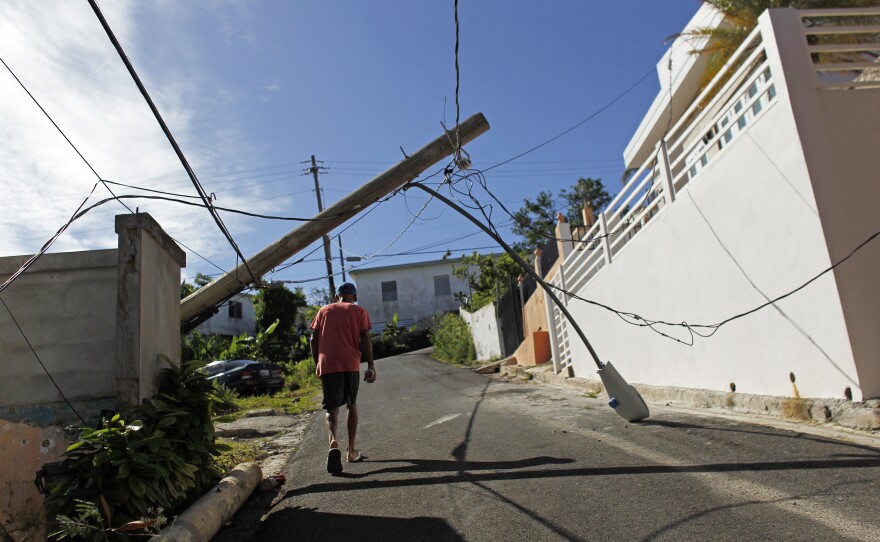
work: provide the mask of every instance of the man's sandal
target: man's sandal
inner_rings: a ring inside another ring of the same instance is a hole
[[[327,464],[327,469],[328,473],[333,474],[338,474],[343,471],[343,467],[341,459],[342,453],[339,448],[331,448],[328,453]]]

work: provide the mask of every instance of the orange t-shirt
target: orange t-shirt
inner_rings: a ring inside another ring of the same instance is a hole
[[[318,336],[318,350],[317,371],[319,376],[325,374],[338,372],[359,371],[360,367],[361,353],[359,347],[360,331],[372,329],[367,310],[353,303],[338,302],[324,306],[320,309],[310,327]]]

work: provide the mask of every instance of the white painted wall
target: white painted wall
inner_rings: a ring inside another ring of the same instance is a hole
[[[380,331],[387,322],[391,322],[394,314],[398,313],[398,321],[416,323],[423,320],[430,320],[435,314],[459,310],[460,304],[454,297],[455,292],[469,293],[467,281],[459,279],[452,274],[452,266],[458,263],[460,259],[451,259],[356,270],[349,273],[358,290],[358,304],[367,309],[375,331]],[[394,302],[382,302],[381,282],[397,281],[398,300]],[[434,276],[449,275],[451,294],[439,297],[434,294]]]
[[[878,172],[880,168],[880,134],[876,129],[876,112],[880,110],[880,90],[817,91],[791,13],[783,9],[773,15],[784,19],[771,28],[770,14],[762,17],[768,51],[778,96],[768,110],[676,196],[676,201],[650,222],[577,294],[653,320],[712,324],[753,308],[800,285],[847,254],[880,227]],[[630,326],[608,311],[572,299],[568,307],[603,360],[612,362],[633,383],[725,390],[734,382],[738,392],[787,396],[795,394],[789,373],[795,374],[798,393],[806,397],[842,397],[848,387],[856,399],[880,396],[880,335],[876,331],[880,316],[880,293],[875,284],[880,261],[880,246],[871,245],[844,265],[779,303],[726,325],[709,338],[691,337],[685,328],[659,327],[692,347],[664,338],[647,328]],[[590,376],[596,370],[583,344],[572,341],[573,367],[578,376]]]
[[[501,336],[498,327],[498,321],[495,316],[495,303],[489,304],[472,313],[460,308],[460,314],[470,326],[472,331],[476,355],[477,360],[487,360],[495,356],[501,356]]]
[[[642,230],[578,295],[653,319],[675,322],[715,323],[759,305],[793,288],[830,265],[805,165],[790,111],[782,97],[749,131],[677,195],[677,201]],[[604,360],[612,360],[629,381],[648,384],[726,390],[733,381],[738,392],[777,395],[792,395],[789,373],[794,372],[801,395],[813,397],[842,397],[844,388],[857,386],[858,382],[834,277],[826,275],[806,290],[757,313],[725,325],[710,339],[696,337],[694,347],[676,343],[648,330],[625,324],[614,314],[575,300],[568,307]],[[596,370],[584,346],[575,339],[572,344],[575,374],[582,375]],[[662,329],[685,342],[691,339],[685,330]],[[757,149],[771,149],[772,162]]]
[[[201,335],[213,335],[238,336],[244,333],[253,336],[255,332],[255,310],[252,299],[253,295],[247,294],[234,296],[230,301],[236,301],[242,303],[242,319],[237,319],[229,316],[228,302],[221,307],[218,313],[205,322],[199,325],[196,329]]]

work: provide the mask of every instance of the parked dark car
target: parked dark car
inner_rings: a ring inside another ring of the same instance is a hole
[[[282,369],[279,365],[271,363],[264,363],[251,360],[223,360],[209,363],[203,369],[209,380],[216,382],[243,395],[265,393],[271,394],[281,390],[284,384]]]

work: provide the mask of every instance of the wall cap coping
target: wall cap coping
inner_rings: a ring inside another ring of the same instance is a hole
[[[124,230],[131,230],[142,229],[149,232],[172,259],[182,267],[186,267],[186,254],[177,244],[162,228],[156,220],[149,213],[135,213],[133,214],[117,215],[115,218],[115,230],[118,235]]]
[[[90,268],[117,267],[117,249],[111,249],[80,251],[44,254],[29,268],[28,273],[57,271],[62,270]],[[0,276],[4,275],[8,276],[17,271],[33,255],[16,255],[14,256],[0,257]]]

